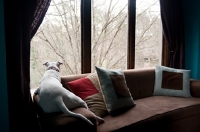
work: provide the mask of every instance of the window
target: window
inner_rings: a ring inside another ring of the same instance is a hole
[[[47,61],[55,61],[60,60],[63,64],[61,70],[61,75],[74,74],[81,73],[81,47],[80,40],[81,42],[80,11],[80,0],[69,0],[65,1],[61,0],[52,0],[50,6],[42,23],[36,34],[32,40],[31,45],[31,63],[30,67],[31,77],[31,87],[37,87],[40,80],[46,68],[42,65]]]
[[[135,32],[136,36],[135,41],[135,68],[152,67],[156,65],[160,64],[161,44],[161,38],[162,34],[161,29],[161,22],[160,13],[159,0],[147,0],[149,1],[143,0],[137,0],[136,3],[136,28]]]
[[[138,1],[130,0],[64,0],[52,0],[43,22],[31,42],[31,61],[30,65],[31,77],[31,88],[37,87],[42,76],[46,68],[42,64],[48,61],[54,61],[58,60],[64,63],[61,68],[61,75],[77,74],[82,73],[94,72],[94,65],[110,68],[119,68],[123,69],[132,68],[136,68],[153,66],[159,63],[159,42],[158,37],[161,36],[160,27],[160,21],[159,10],[151,10],[159,7],[158,0],[136,0]],[[144,5],[144,3],[149,3],[148,5]]]
[[[126,69],[127,59],[127,40],[128,18],[128,0],[93,0],[92,3],[92,46],[91,50],[92,54],[92,72],[96,71],[95,70],[95,65],[106,68],[111,69],[119,68]]]

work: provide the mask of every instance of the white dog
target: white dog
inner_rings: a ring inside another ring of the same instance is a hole
[[[43,64],[47,67],[47,68],[40,82],[39,88],[35,91],[35,94],[38,94],[39,98],[39,104],[43,110],[44,112],[49,113],[53,112],[57,112],[61,111],[69,116],[80,118],[86,121],[90,124],[93,125],[93,123],[85,117],[83,115],[71,112],[69,109],[71,109],[79,107],[84,107],[89,110],[88,106],[87,105],[82,99],[66,89],[62,86],[60,78],[60,71],[59,73],[60,66],[62,63],[58,61],[56,62],[47,62]],[[97,120],[98,125],[99,124],[103,122],[104,122],[104,120],[93,113]]]

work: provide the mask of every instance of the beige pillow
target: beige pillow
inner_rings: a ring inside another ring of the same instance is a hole
[[[87,103],[87,104],[90,110],[95,114],[100,117],[103,117],[107,115],[108,113],[104,100],[103,101],[102,90],[101,92],[99,81],[96,73],[91,73],[85,78],[89,78],[90,80],[98,91],[99,91],[99,93],[89,96],[83,100]]]

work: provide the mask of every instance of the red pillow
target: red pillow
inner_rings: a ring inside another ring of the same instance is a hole
[[[82,78],[69,82],[67,82],[68,87],[69,87],[74,94],[78,96],[82,99],[84,99],[89,96],[93,95],[97,93],[99,93],[99,91],[98,91],[90,80],[89,78]]]

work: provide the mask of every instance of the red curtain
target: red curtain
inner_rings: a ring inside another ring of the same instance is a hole
[[[4,10],[5,32],[6,53],[7,81],[8,98],[9,116],[9,126],[10,132],[18,132],[16,131],[23,132],[37,132],[41,131],[34,108],[30,92],[30,43],[31,39],[34,35],[41,23],[50,3],[50,0],[4,0]]]
[[[185,55],[184,32],[184,20],[183,15],[184,17],[183,6],[183,0],[160,0],[161,17],[163,28],[163,44],[167,44],[166,45],[162,46],[166,48],[163,50],[168,52],[168,54],[165,52],[165,56],[166,57],[162,58],[166,60],[165,65],[166,63],[166,66],[174,68],[184,68],[185,59]]]

